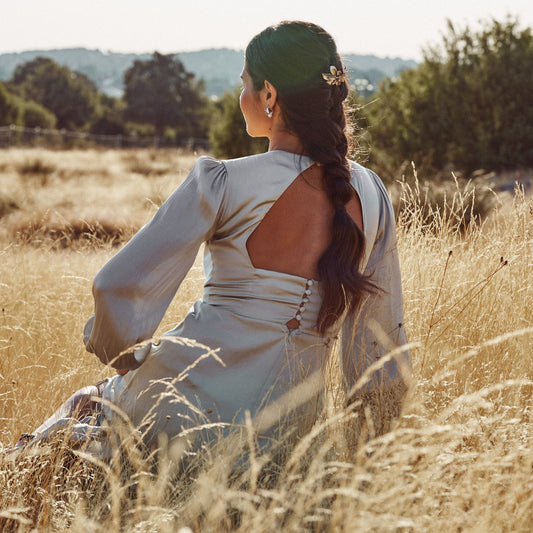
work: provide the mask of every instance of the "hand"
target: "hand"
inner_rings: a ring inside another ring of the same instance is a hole
[[[129,369],[116,369],[117,374],[123,376],[129,372]]]

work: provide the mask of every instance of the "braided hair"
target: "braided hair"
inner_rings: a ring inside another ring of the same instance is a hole
[[[324,172],[324,185],[334,209],[331,243],[319,259],[318,270],[322,294],[322,303],[318,317],[317,328],[320,333],[325,333],[346,310],[355,312],[366,292],[372,291],[374,286],[359,270],[366,240],[363,233],[347,212],[346,204],[354,195],[350,182],[344,101],[348,95],[348,85],[346,81],[336,85],[330,85],[322,78],[322,73],[329,73],[331,65],[341,71],[343,67],[334,40],[323,28],[311,23],[296,21],[287,21],[267,28],[253,38],[246,49],[245,58],[246,69],[252,80],[255,91],[262,89],[266,80],[277,89],[277,98],[285,127],[299,138],[305,152],[313,161],[322,165]]]

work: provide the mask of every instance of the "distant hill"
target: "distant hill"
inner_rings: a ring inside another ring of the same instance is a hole
[[[11,77],[17,65],[22,64],[39,56],[49,57],[59,64],[64,65],[75,71],[83,73],[93,80],[101,91],[111,96],[120,97],[123,91],[123,74],[137,59],[144,60],[151,58],[151,53],[136,54],[127,53],[103,52],[99,50],[80,48],[65,49],[24,51],[19,53],[0,54],[0,80],[5,81]],[[243,63],[244,51],[223,48],[177,53],[185,68],[205,81],[207,93],[212,96],[218,96],[240,84],[240,75]],[[395,76],[402,70],[416,66],[416,61],[397,58],[382,58],[370,55],[345,54],[344,59],[352,80],[367,80],[363,85],[372,89],[382,78]]]

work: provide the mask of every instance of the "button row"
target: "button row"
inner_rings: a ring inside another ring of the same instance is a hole
[[[309,279],[306,281],[306,285],[297,313],[294,318],[300,323],[302,319],[302,315],[306,308],[305,304],[309,302],[309,297],[312,293],[311,287],[313,286],[313,280]]]

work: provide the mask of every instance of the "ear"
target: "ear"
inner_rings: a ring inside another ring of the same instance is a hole
[[[268,105],[273,110],[277,100],[277,89],[269,82],[265,79],[264,86],[261,92],[262,92],[262,96],[264,100],[264,106]]]

